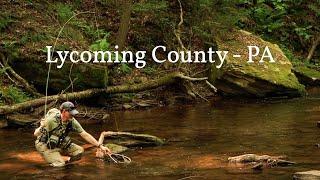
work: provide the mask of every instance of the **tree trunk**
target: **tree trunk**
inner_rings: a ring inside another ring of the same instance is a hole
[[[315,41],[314,41],[310,50],[307,57],[307,60],[310,61],[316,49],[316,48],[320,42],[320,35],[317,36],[319,37],[316,37]]]
[[[129,29],[131,14],[132,4],[132,0],[122,0],[121,11],[122,13],[120,21],[120,26],[118,31],[117,40],[117,45],[119,46],[118,50],[121,51],[122,51],[125,45],[126,40]]]
[[[115,132],[110,131],[102,133],[101,133],[99,141],[99,143],[101,139],[102,143],[105,138],[106,138],[110,139],[108,141],[109,143],[111,138],[116,140],[114,143],[124,146],[129,147],[138,147],[155,146],[159,146],[164,144],[164,142],[162,139],[155,136],[150,135],[146,134],[137,134],[126,132]]]

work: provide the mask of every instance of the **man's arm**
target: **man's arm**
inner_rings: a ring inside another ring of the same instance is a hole
[[[91,144],[96,146],[102,149],[102,150],[106,152],[107,150],[110,154],[111,153],[110,149],[102,145],[102,141],[101,143],[96,140],[93,136],[85,131],[82,131],[80,134],[81,137],[85,139],[85,140]]]
[[[40,133],[41,126],[37,128],[36,128],[34,132],[34,136],[37,136],[35,137],[40,136],[41,132]]]
[[[109,131],[105,132],[107,131],[103,131],[100,135],[99,142],[98,140],[99,144],[103,144],[105,136],[107,136],[113,133]]]
[[[84,139],[89,143],[98,147],[100,145],[98,141],[90,134],[85,131],[82,131],[80,134],[80,136]]]

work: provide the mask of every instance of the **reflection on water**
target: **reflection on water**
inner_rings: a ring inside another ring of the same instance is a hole
[[[121,165],[109,164],[94,158],[94,149],[87,149],[82,160],[76,164],[60,169],[48,167],[38,155],[33,146],[33,139],[31,130],[27,132],[12,130],[0,130],[0,172],[2,178],[11,178],[15,177],[25,179],[35,178],[50,179],[70,178],[99,179],[109,178],[114,179],[144,178],[161,179],[177,179],[187,177],[194,179],[246,179],[269,178],[286,179],[291,178],[293,172],[314,169],[320,169],[320,150],[313,145],[319,142],[319,130],[316,126],[316,122],[320,120],[320,97],[287,100],[280,100],[253,102],[233,101],[229,100],[218,102],[213,105],[207,104],[192,106],[169,107],[135,112],[116,112],[111,115],[111,120],[102,125],[88,123],[83,125],[86,130],[97,137],[102,130],[116,130],[150,134],[165,138],[168,142],[165,146],[140,149],[126,153],[134,161],[128,165]],[[226,160],[229,156],[241,155],[239,154],[250,153],[274,155],[287,155],[290,160],[299,163],[291,167],[266,169],[262,171],[254,171],[247,167],[228,164]]]

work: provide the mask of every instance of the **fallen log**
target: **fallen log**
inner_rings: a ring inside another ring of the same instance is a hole
[[[291,165],[295,164],[295,162],[284,160],[285,156],[275,156],[263,155],[249,154],[246,154],[242,155],[233,157],[229,157],[228,160],[231,163],[242,163],[246,164],[247,163],[254,166],[250,169],[261,170],[264,166],[267,167],[275,167],[279,166],[282,167]]]
[[[101,144],[104,140],[104,138],[108,138],[109,139],[108,142],[110,142],[110,138],[112,143],[118,144],[122,146],[131,147],[139,147],[156,146],[160,146],[164,144],[164,140],[155,136],[150,135],[146,134],[137,134],[126,132],[116,132],[108,131],[106,132],[102,132],[100,136],[99,141]]]
[[[286,157],[284,156],[275,156],[263,155],[249,154],[246,154],[242,155],[233,157],[229,157],[228,160],[230,162],[237,163],[241,163],[258,162],[265,162],[270,159],[282,159]]]
[[[171,85],[181,80],[194,81],[204,81],[208,79],[207,77],[201,78],[194,78],[186,76],[179,72],[174,72],[158,79],[149,81],[145,83],[142,83],[130,85],[126,85],[110,86],[105,89],[90,89],[78,92],[55,95],[44,97],[39,98],[17,104],[11,105],[0,106],[0,115],[4,115],[25,110],[32,108],[41,106],[45,104],[47,99],[47,103],[58,100],[60,101],[73,100],[83,99],[93,97],[101,93],[105,93],[109,94],[116,93],[131,93],[143,91],[157,88],[161,86]]]
[[[7,64],[5,62],[5,57],[1,52],[0,54],[0,67],[4,70],[4,74],[8,77],[6,78],[10,79],[16,86],[21,87],[27,92],[32,95],[36,97],[40,97],[43,95],[39,93],[38,93],[35,88],[31,85],[23,78],[17,73]]]
[[[121,153],[125,151],[129,150],[129,147],[143,147],[147,144],[150,146],[159,146],[164,144],[164,141],[160,138],[147,134],[136,134],[128,132],[116,132],[108,131],[106,132],[101,132],[99,140],[99,144],[105,144],[103,145],[107,147],[114,153]],[[138,140],[143,143],[137,144],[135,142],[134,146],[129,146],[134,144],[125,144],[128,139],[134,140]],[[96,148],[96,146],[89,144],[87,144],[83,146],[86,149]],[[109,138],[106,143],[104,143],[105,137]],[[109,139],[117,139],[117,141],[113,141]],[[145,143],[142,142],[144,141]]]

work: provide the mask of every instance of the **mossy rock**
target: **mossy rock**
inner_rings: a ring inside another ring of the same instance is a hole
[[[234,30],[233,28],[227,36],[217,36],[217,44],[219,50],[225,50],[229,51],[223,66],[221,69],[217,69],[213,64],[209,76],[210,81],[225,95],[230,96],[268,97],[277,96],[297,97],[305,94],[305,90],[304,86],[300,84],[294,73],[291,73],[292,65],[288,59],[277,45],[263,40],[261,38],[243,30]],[[248,50],[247,46],[252,46],[254,45],[260,47],[260,55],[256,56],[253,63],[248,64]],[[266,46],[268,47],[276,63],[270,63],[267,58],[264,59],[265,63],[258,63]],[[236,54],[240,54],[242,58],[232,57]]]
[[[84,90],[90,88],[101,88],[105,87],[107,76],[107,72],[103,66],[99,66],[92,64],[73,64],[71,74],[70,76],[72,80],[76,79],[73,83],[73,90],[76,91]],[[43,93],[45,90],[47,75],[49,64],[45,63],[45,61],[16,59],[17,60],[11,60],[10,64],[14,69],[17,72],[30,83],[36,87],[38,91]],[[70,80],[69,76],[70,70],[72,63],[67,61],[61,69],[56,68],[56,64],[52,64],[50,73],[49,86],[49,91],[52,93],[59,93],[63,90],[70,86]],[[69,87],[69,92],[71,89]]]
[[[31,125],[39,120],[40,119],[36,116],[31,114],[12,114],[5,117],[7,118],[7,122],[8,126],[13,127],[22,127],[26,126]]]
[[[128,149],[127,147],[111,143],[108,143],[104,145],[110,149],[112,153],[121,153],[127,151]]]
[[[319,86],[320,84],[320,72],[314,69],[304,66],[296,66],[298,67],[294,67],[294,72],[297,77],[299,80],[301,84],[303,84],[307,86]]]

